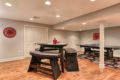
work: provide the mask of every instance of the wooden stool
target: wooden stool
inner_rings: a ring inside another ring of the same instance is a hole
[[[67,71],[79,71],[78,63],[77,58],[77,51],[71,48],[67,48],[66,50],[65,48],[65,53],[66,63],[66,67]]]
[[[60,69],[58,63],[58,57],[59,59],[61,55],[57,53],[53,53],[43,52],[37,51],[33,51],[29,53],[33,56],[32,57],[28,71],[29,72],[35,70],[35,71],[39,71],[46,74],[53,76],[54,80],[58,80],[57,79],[60,75],[61,74]],[[46,59],[50,60],[50,63],[46,63],[41,61],[42,59]],[[43,67],[40,66],[42,65],[46,65],[51,66],[51,69]]]

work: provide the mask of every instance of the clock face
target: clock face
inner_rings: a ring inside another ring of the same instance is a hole
[[[100,34],[98,33],[93,33],[93,40],[99,40],[100,36]]]
[[[15,29],[11,27],[8,27],[4,29],[4,32],[3,32],[6,37],[11,38],[15,37],[16,33],[16,30]]]

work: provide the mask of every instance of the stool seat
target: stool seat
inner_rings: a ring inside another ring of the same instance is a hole
[[[44,58],[49,58],[47,59],[54,58],[60,58],[61,54],[60,53],[56,53],[44,52],[45,53],[38,51],[32,51],[29,53],[33,56]]]
[[[71,48],[66,48],[65,50],[66,54],[64,55],[76,55],[77,53],[77,51],[75,49]]]
[[[77,51],[75,49],[71,48],[67,48],[65,49],[66,53],[76,53]]]

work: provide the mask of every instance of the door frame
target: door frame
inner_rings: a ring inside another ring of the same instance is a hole
[[[28,58],[25,56],[25,29],[29,27],[30,28],[36,28],[47,29],[48,34],[47,35],[47,41],[48,43],[49,34],[49,30],[48,32],[49,28],[48,27],[44,27],[31,25],[24,25],[24,33],[23,31],[24,36],[23,40],[24,44],[23,42],[24,46],[23,45],[24,49],[24,51],[23,49],[24,55],[23,54],[24,58]]]

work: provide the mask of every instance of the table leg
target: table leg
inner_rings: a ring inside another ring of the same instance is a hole
[[[85,48],[84,52],[84,56],[85,54],[86,56],[87,48]]]
[[[44,47],[42,46],[40,46],[40,51],[43,52],[44,51]]]
[[[88,57],[92,56],[91,55],[91,48],[88,48],[87,53],[88,51]]]
[[[113,57],[113,51],[111,50],[106,51],[108,52],[108,55],[111,60]]]
[[[60,59],[62,72],[64,72],[64,59],[63,52],[63,48],[59,48],[59,53],[61,53],[61,58]]]
[[[113,50],[111,48],[110,53],[111,58],[113,58]]]
[[[85,48],[84,54],[86,55],[87,53],[89,57],[91,53],[91,48]]]

